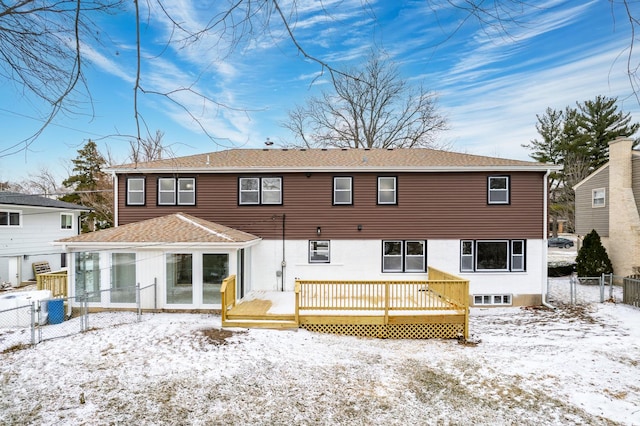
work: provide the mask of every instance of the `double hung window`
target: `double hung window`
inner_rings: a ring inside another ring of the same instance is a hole
[[[592,189],[592,207],[595,208],[601,207],[605,207],[606,203],[605,199],[606,195],[606,193],[605,188],[600,188],[596,189]]]
[[[488,176],[488,204],[509,204],[510,202],[509,176]]]
[[[158,205],[195,205],[195,178],[160,178],[158,181]]]
[[[278,205],[282,204],[282,177],[243,177],[239,179],[239,205]]]
[[[349,205],[353,204],[352,177],[333,177],[333,205]]]
[[[145,179],[137,177],[138,178],[127,178],[127,205],[145,205]]]
[[[377,196],[377,203],[380,204],[393,205],[397,204],[397,178],[393,176],[382,176],[378,177]]]
[[[422,240],[388,240],[383,242],[382,267],[383,272],[425,272],[426,268],[426,241]]]

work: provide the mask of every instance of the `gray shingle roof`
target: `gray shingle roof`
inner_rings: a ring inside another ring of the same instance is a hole
[[[0,204],[9,205],[16,205],[40,207],[79,210],[90,210],[89,208],[79,205],[36,195],[24,194],[7,191],[0,191]]]

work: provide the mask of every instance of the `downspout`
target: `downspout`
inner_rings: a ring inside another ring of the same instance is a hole
[[[544,187],[543,228],[543,255],[541,260],[542,264],[543,277],[541,290],[542,298],[542,305],[555,311],[557,308],[549,303],[546,299],[548,291],[548,244],[546,244],[548,232],[548,211],[549,189],[548,178],[551,172],[549,169],[545,172],[543,185]],[[546,282],[546,290],[544,287]]]
[[[285,281],[285,269],[286,265],[285,254],[285,218],[286,216],[283,212],[282,217],[282,250],[281,273],[281,291],[285,292],[284,291]]]
[[[117,176],[115,172],[112,172],[113,190],[114,198],[113,219],[114,227],[118,227],[118,180]]]

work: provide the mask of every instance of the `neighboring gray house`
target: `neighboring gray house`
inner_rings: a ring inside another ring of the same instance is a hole
[[[629,138],[618,138],[609,143],[609,162],[601,167],[575,186],[575,217],[576,233],[583,237],[593,229],[598,232],[613,264],[615,274],[622,276],[640,273],[640,152],[633,150],[633,140]]]
[[[22,282],[35,278],[32,265],[34,262],[45,261],[49,262],[51,269],[56,270],[66,267],[66,255],[60,247],[54,247],[51,243],[55,240],[79,234],[79,218],[81,213],[91,211],[85,207],[40,196],[23,194],[14,192],[0,191],[0,282],[9,282],[13,286],[19,286]]]

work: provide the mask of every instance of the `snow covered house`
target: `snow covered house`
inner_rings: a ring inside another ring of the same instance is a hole
[[[48,262],[52,270],[59,270],[66,267],[66,253],[59,247],[52,247],[51,242],[57,239],[73,236],[79,233],[79,218],[82,212],[91,211],[85,207],[40,196],[4,191],[0,191],[0,281],[9,282],[13,286],[19,286],[23,281],[34,279],[33,262]]]
[[[479,306],[529,305],[542,303],[546,292],[547,176],[553,166],[532,162],[478,156],[426,149],[235,149],[110,168],[113,175],[116,228],[61,240],[57,243],[72,253],[70,277],[71,295],[87,290],[114,288],[122,283],[159,284],[152,308],[197,309],[219,307],[220,301],[209,293],[227,275],[235,275],[239,299],[253,290],[292,291],[297,280],[426,280],[431,266],[469,280],[469,304]],[[94,299],[95,306],[126,306],[133,300],[130,293],[120,305],[104,296]]]

